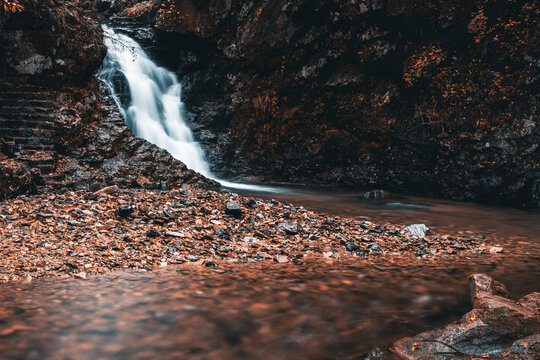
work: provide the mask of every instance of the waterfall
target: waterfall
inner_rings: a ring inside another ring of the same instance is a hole
[[[267,192],[277,192],[276,188],[255,185],[235,183],[219,179],[211,172],[200,144],[195,140],[191,130],[184,121],[184,105],[181,101],[181,95],[182,87],[174,73],[162,67],[157,66],[148,56],[138,43],[126,35],[114,32],[111,28],[104,26],[104,42],[107,47],[108,51],[98,75],[99,79],[105,84],[124,118],[126,123],[137,136],[145,139],[157,146],[167,150],[172,156],[181,161],[189,168],[211,179],[218,181],[225,187]],[[117,92],[115,84],[119,79],[121,84],[126,84],[129,91],[125,94]],[[129,93],[129,99],[123,99]]]

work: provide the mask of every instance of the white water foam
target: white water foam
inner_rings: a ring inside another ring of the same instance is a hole
[[[174,73],[162,67],[157,66],[148,56],[138,43],[126,35],[117,33],[108,27],[104,26],[104,42],[109,50],[97,77],[105,84],[128,125],[136,135],[170,152],[172,156],[181,161],[189,168],[211,179],[218,181],[225,187],[260,192],[281,192],[284,190],[273,187],[236,183],[219,179],[211,172],[200,144],[195,140],[191,130],[184,121],[184,105],[181,101],[181,85]],[[115,89],[114,81],[119,75],[123,75],[129,88],[130,102],[127,108],[123,105],[120,96]]]

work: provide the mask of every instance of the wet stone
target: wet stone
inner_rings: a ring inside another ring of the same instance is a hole
[[[290,235],[294,235],[298,234],[298,224],[297,222],[285,221],[286,222],[279,223],[277,227],[278,230],[282,230],[286,232],[285,233]]]
[[[349,241],[345,243],[345,247],[347,251],[352,252],[357,250],[360,249],[360,245],[355,243],[349,242]]]
[[[146,236],[152,238],[158,237],[159,235],[159,231],[158,233],[155,229],[151,229],[147,231]]]
[[[131,205],[123,205],[118,208],[118,216],[125,218],[131,215],[134,211],[134,207]]]
[[[226,203],[225,209],[225,213],[228,215],[238,219],[242,217],[242,211],[240,206],[237,202],[233,201],[230,201]]]

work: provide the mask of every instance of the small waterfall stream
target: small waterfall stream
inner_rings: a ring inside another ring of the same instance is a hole
[[[205,176],[219,182],[225,187],[237,189],[242,189],[260,192],[272,192],[283,191],[272,187],[236,183],[219,179],[212,173],[199,143],[195,140],[191,130],[184,121],[184,105],[181,100],[181,85],[174,73],[155,64],[136,41],[125,35],[117,33],[109,27],[104,26],[104,42],[109,50],[97,77],[105,84],[128,125],[136,135],[170,152],[172,156],[181,161],[189,168],[196,171]],[[117,92],[115,84],[118,80],[127,82],[129,90],[129,100],[122,99],[125,94]]]

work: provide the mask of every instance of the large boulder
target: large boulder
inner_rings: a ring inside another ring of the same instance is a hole
[[[532,293],[517,301],[510,299],[504,285],[483,274],[475,274],[470,277],[471,299],[474,308],[458,321],[441,328],[419,334],[411,338],[405,338],[398,341],[386,351],[375,350],[368,358],[373,359],[391,359],[397,356],[401,359],[417,360],[422,359],[447,359],[480,357],[515,359],[540,359],[540,293]]]

